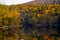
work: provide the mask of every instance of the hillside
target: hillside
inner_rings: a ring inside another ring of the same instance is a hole
[[[28,4],[33,4],[31,3],[38,4],[60,4],[60,1],[58,0],[35,0],[27,3]]]

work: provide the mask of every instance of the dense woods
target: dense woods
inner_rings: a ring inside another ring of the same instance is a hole
[[[53,4],[55,5],[50,4],[46,5],[34,4],[35,3],[31,4],[25,4],[19,5],[15,5],[7,6],[9,5],[5,6],[7,5],[1,5],[0,3],[0,40],[20,40],[20,39],[24,40],[22,39],[27,40],[41,40],[39,39],[44,40],[54,40],[55,35],[58,35],[59,37],[60,33],[59,31],[60,31],[58,28],[60,28],[59,25],[60,27],[60,23],[58,23],[60,19],[59,20],[60,16],[60,5],[58,4]],[[58,36],[57,39],[58,40],[60,40]]]

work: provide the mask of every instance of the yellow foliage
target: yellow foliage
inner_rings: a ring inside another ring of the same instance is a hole
[[[34,7],[33,10],[38,10],[38,8],[36,7]]]
[[[37,14],[38,17],[42,16],[44,14]]]
[[[51,10],[45,10],[46,15],[48,15],[50,11]]]

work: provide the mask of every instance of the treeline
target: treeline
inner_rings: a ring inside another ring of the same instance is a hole
[[[11,5],[11,6],[8,6],[8,5],[6,6],[6,5],[2,5],[0,4],[0,27],[2,27],[2,26],[19,25],[22,24],[22,21],[20,21],[24,19],[25,21],[27,20],[30,24],[39,24],[39,23],[45,23],[48,22],[50,25],[51,23],[56,23],[58,18],[60,16],[60,5],[59,4],[54,4],[53,6],[52,4],[48,4],[48,5],[41,5],[41,4],[21,4],[21,5]],[[25,20],[25,19],[27,19]]]

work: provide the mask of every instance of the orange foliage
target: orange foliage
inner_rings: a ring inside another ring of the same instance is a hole
[[[49,14],[50,10],[47,10],[45,12],[47,16]]]

